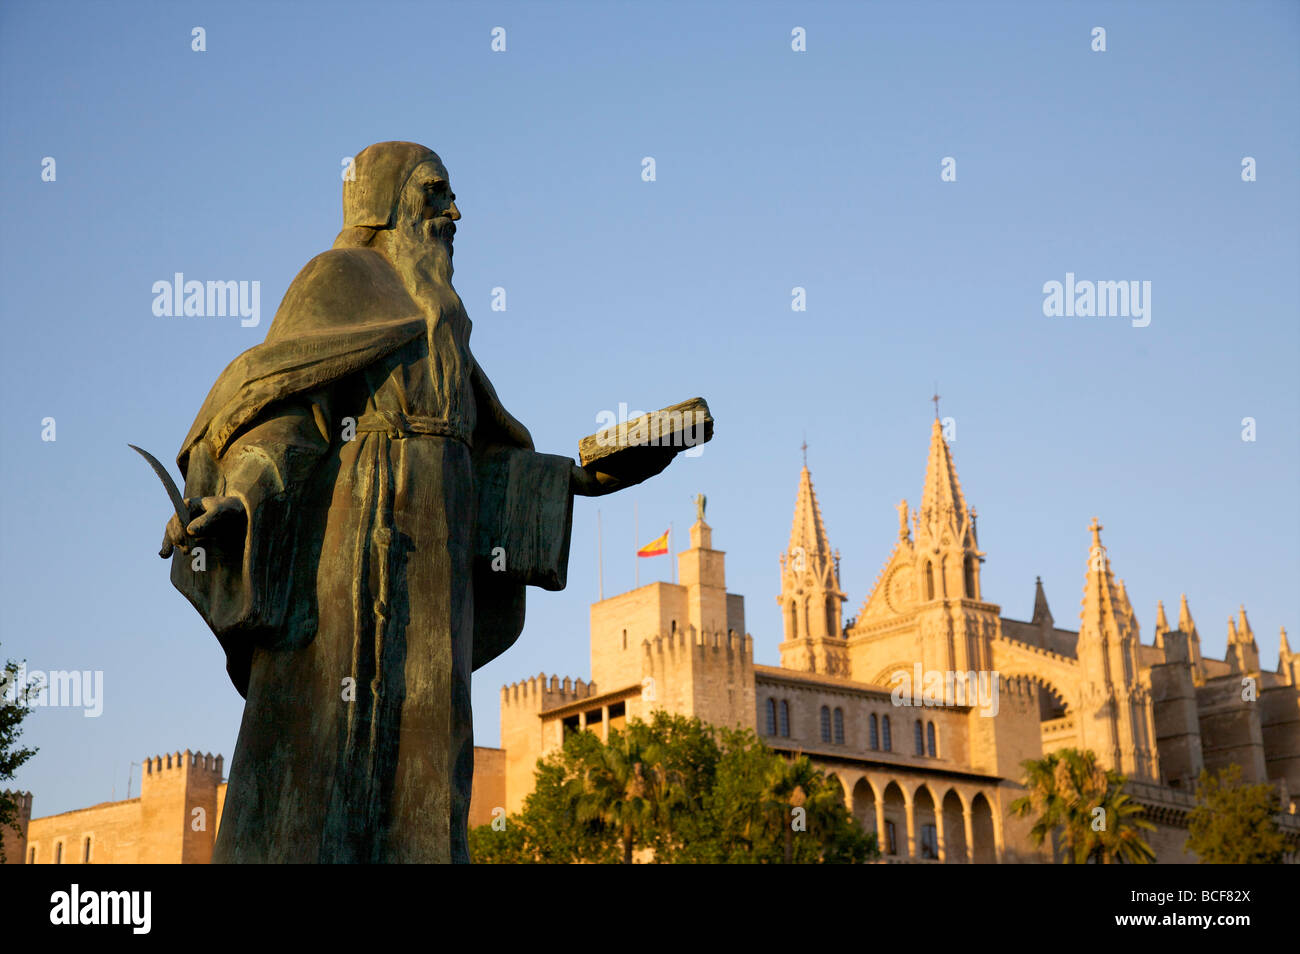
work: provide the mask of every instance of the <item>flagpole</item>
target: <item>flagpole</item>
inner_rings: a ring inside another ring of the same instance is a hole
[[[636,551],[640,548],[639,539],[639,519],[638,504],[634,500],[634,549],[635,571],[635,587],[639,589],[639,557],[635,556]]]
[[[673,531],[674,524],[670,522],[668,554],[672,565],[672,583],[676,585],[676,565],[675,554],[673,550],[675,539],[675,535]]]
[[[598,532],[597,536],[598,574],[598,599],[603,601],[603,559],[602,536],[601,512],[598,508],[597,519],[597,526]]]

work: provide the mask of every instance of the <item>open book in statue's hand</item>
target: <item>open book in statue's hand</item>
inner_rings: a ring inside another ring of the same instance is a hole
[[[661,472],[677,454],[708,442],[712,438],[714,423],[705,400],[698,397],[664,409],[619,422],[579,441],[580,470],[588,476],[585,480],[575,473],[574,488],[576,492],[592,495],[607,493],[637,484]]]

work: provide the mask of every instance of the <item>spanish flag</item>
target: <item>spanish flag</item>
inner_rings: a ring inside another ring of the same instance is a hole
[[[668,550],[668,540],[669,532],[665,530],[665,533],[637,551],[637,557],[650,557],[667,554]]]

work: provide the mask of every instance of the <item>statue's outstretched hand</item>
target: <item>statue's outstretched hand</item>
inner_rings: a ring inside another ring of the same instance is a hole
[[[187,553],[191,544],[198,539],[225,536],[242,530],[246,515],[241,500],[234,496],[211,496],[200,498],[186,498],[185,503],[190,508],[192,520],[182,529],[178,516],[174,515],[169,519],[159,557],[169,558],[176,547]]]
[[[665,447],[637,447],[636,470],[626,473],[622,476],[615,476],[599,471],[590,471],[576,464],[572,468],[570,486],[574,494],[585,496],[599,496],[618,491],[641,482],[663,471],[671,462],[679,448]]]

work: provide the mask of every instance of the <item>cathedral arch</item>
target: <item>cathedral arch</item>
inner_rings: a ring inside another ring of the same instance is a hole
[[[1031,684],[1038,688],[1040,716],[1040,722],[1050,721],[1074,714],[1074,709],[1071,700],[1051,679],[1036,672],[1012,672],[1000,674],[999,692],[1012,692],[1016,684]]]
[[[914,792],[912,799],[913,827],[916,840],[915,851],[921,860],[939,860],[939,854],[935,800],[926,783],[921,783]]]
[[[911,680],[914,670],[914,663],[910,661],[898,661],[882,669],[870,683],[877,686],[892,689],[898,684],[894,674],[901,673]]]
[[[855,818],[864,832],[871,833],[876,832],[877,822],[877,796],[875,790],[865,776],[858,779],[853,788],[851,809]],[[881,849],[883,853],[883,843]]]
[[[949,863],[965,863],[969,861],[965,829],[965,804],[955,789],[950,788],[944,796],[941,805],[945,843],[945,860]]]
[[[882,798],[885,830],[881,839],[880,848],[883,854],[890,856],[907,855],[907,802],[898,783],[891,780],[886,786]]]
[[[973,863],[986,864],[997,863],[996,837],[992,810],[989,802],[983,793],[979,792],[974,797],[971,804],[972,854]]]

